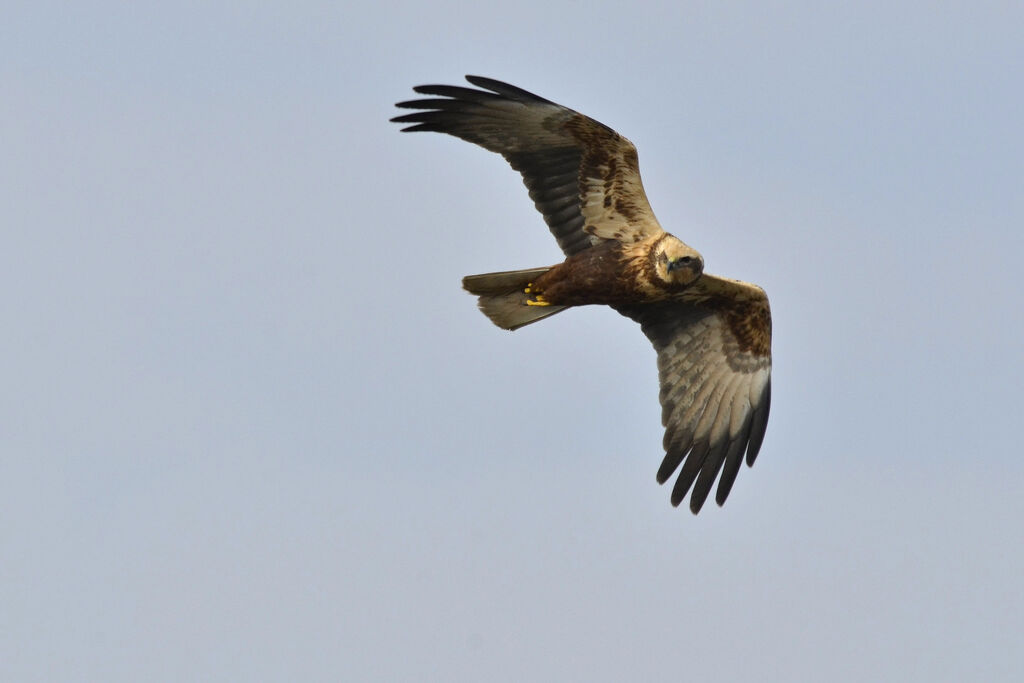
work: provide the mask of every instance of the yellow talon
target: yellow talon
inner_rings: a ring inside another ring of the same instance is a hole
[[[526,299],[526,304],[532,306],[547,306],[552,305],[540,294],[536,294],[534,297]]]

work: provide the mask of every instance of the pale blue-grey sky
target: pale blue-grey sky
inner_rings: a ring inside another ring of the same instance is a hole
[[[0,680],[619,681],[623,680],[900,681],[1017,680],[1023,668],[1024,468],[1018,453],[1024,337],[1019,271],[1024,245],[1024,9],[1011,3],[605,2],[429,3],[14,3],[0,21],[0,316]],[[756,467],[742,470],[725,508],[673,509],[654,476],[662,454],[654,352],[636,325],[606,309],[575,310],[509,335],[490,325],[459,286],[462,274],[553,264],[560,254],[517,177],[499,157],[444,135],[401,135],[387,120],[416,83],[458,83],[467,72],[503,79],[598,118],[637,143],[647,192],[662,224],[704,253],[708,271],[761,283],[773,302],[775,356],[771,423]]]

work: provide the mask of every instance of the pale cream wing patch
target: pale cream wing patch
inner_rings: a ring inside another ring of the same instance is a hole
[[[654,214],[642,185],[637,151],[632,142],[620,135],[609,136],[591,127],[592,120],[570,120],[566,127],[586,143],[586,152],[581,161],[579,182],[580,186],[581,210],[584,220],[584,231],[600,239],[634,243],[664,233]]]

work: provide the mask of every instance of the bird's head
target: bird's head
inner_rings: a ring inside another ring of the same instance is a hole
[[[657,244],[653,254],[655,271],[657,275],[664,283],[672,285],[689,285],[700,277],[703,271],[703,259],[699,252],[673,236],[668,235]]]

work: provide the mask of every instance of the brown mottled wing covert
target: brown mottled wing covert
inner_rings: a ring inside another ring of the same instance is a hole
[[[396,107],[422,110],[391,119],[396,122],[413,124],[403,131],[432,131],[450,134],[501,154],[521,175],[530,195],[566,256],[577,253],[605,240],[632,242],[663,232],[650,207],[641,183],[636,150],[631,142],[603,124],[567,108],[516,87],[495,80],[468,75],[466,80],[484,90],[456,86],[428,85],[414,87],[415,92],[439,97],[401,102]]]
[[[671,495],[672,505],[678,505],[693,487],[689,508],[695,513],[701,509],[720,471],[721,475],[716,495],[717,504],[722,505],[731,490],[745,453],[748,466],[754,463],[764,436],[770,406],[771,324],[767,297],[759,287],[706,274],[676,300],[616,308],[619,312],[639,322],[657,351],[663,424],[666,430],[663,442],[666,454],[656,478],[662,484],[684,463]]]

